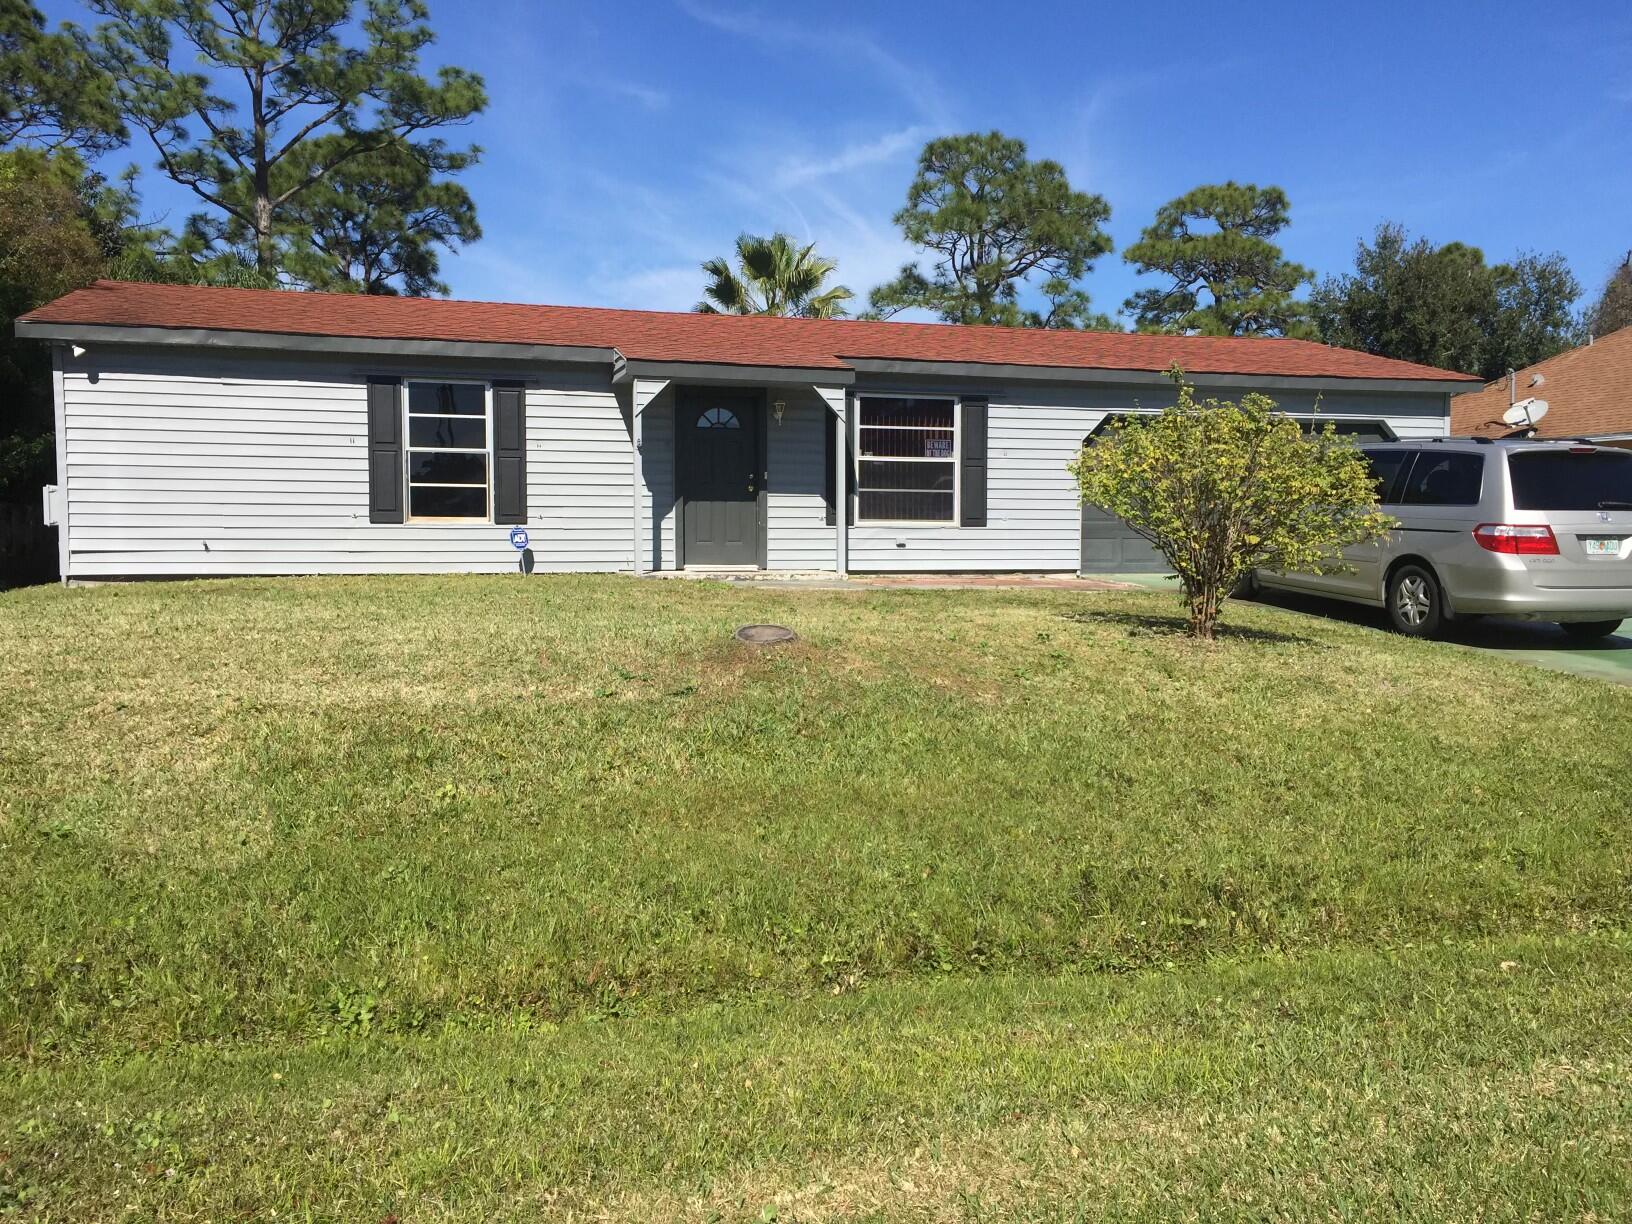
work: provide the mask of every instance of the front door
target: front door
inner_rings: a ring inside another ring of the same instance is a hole
[[[761,495],[760,438],[763,398],[760,392],[682,386],[676,393],[677,463],[682,559],[685,566],[758,566],[761,561]]]

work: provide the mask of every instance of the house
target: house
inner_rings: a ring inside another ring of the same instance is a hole
[[[1464,376],[1302,341],[1062,332],[910,323],[805,320],[102,282],[71,293],[18,320],[17,333],[54,344],[58,482],[48,494],[65,580],[170,575],[508,571],[523,563],[540,571],[655,571],[681,568],[813,571],[1112,571],[1150,563],[1142,541],[1116,520],[1081,510],[1066,464],[1110,414],[1161,409],[1174,395],[1162,372],[1177,363],[1205,393],[1268,392],[1289,412],[1371,438],[1440,436]]]
[[[1475,389],[1452,398],[1452,429],[1456,434],[1495,437],[1530,435],[1546,438],[1580,438],[1632,448],[1632,327],[1624,328]],[[1549,409],[1532,430],[1521,422],[1515,425],[1503,422],[1503,415],[1514,402],[1531,399],[1546,400]]]

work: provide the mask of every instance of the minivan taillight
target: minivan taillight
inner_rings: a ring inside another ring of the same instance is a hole
[[[1545,525],[1480,524],[1472,533],[1479,545],[1488,551],[1518,555],[1558,555],[1560,551],[1552,529]]]

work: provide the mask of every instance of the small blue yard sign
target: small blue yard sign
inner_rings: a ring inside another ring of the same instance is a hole
[[[509,539],[512,546],[518,551],[525,550],[529,545],[529,536],[526,530],[518,527],[512,529],[509,533]]]

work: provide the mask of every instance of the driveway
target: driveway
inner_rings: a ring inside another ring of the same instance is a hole
[[[1556,625],[1548,622],[1531,622],[1492,617],[1467,624],[1452,624],[1446,641],[1539,666],[1618,683],[1632,684],[1632,620],[1624,621],[1616,634],[1587,649],[1573,644]],[[1383,610],[1280,591],[1260,591],[1253,601],[1294,612],[1342,620],[1390,633]],[[1163,575],[1103,575],[1099,576],[1159,590],[1176,591],[1176,583]]]

